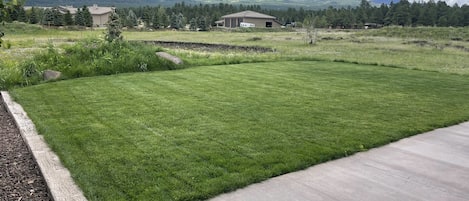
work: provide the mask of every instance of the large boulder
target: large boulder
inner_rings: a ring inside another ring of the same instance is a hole
[[[157,52],[156,55],[160,57],[168,60],[177,65],[183,64],[183,63],[182,59],[181,59],[177,57],[172,55],[165,52]]]
[[[52,80],[56,80],[60,78],[61,76],[61,72],[52,70],[45,70],[43,73],[43,79],[46,81]]]

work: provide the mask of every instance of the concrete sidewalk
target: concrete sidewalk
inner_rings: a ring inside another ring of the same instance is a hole
[[[469,122],[454,126],[440,129],[408,138],[382,147],[359,153],[349,157],[314,166],[305,170],[280,176],[258,184],[254,184],[234,192],[215,197],[212,201],[302,201],[330,200],[385,201],[391,200],[454,201],[469,200]]]

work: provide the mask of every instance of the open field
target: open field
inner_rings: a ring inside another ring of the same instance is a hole
[[[164,31],[148,32],[126,31],[123,36],[128,40],[152,40],[194,42],[267,47],[277,51],[265,53],[206,49],[181,49],[163,48],[163,50],[181,57],[184,61],[183,70],[113,75],[47,83],[23,88],[7,87],[18,102],[22,104],[50,145],[59,156],[90,200],[200,200],[278,175],[297,170],[329,160],[345,156],[435,128],[451,125],[469,119],[469,38],[467,29],[416,28],[412,29],[391,28],[390,30],[318,30],[317,44],[310,46],[304,42],[305,31],[277,32],[186,32]],[[76,57],[60,53],[77,52],[83,56],[94,43],[77,43],[81,39],[102,38],[103,30],[68,31],[36,28],[32,30],[12,27],[3,39],[12,46],[0,49],[0,84],[14,75],[19,80],[29,68],[20,68],[24,62],[40,65],[31,54],[53,52],[51,62],[44,56],[40,62],[56,64],[58,69],[74,67],[61,62]],[[115,52],[95,48],[102,53],[97,60],[79,62],[82,70],[89,61],[91,68],[113,70],[114,57],[133,63]],[[100,75],[91,70],[88,76]]]
[[[265,61],[310,60],[339,61],[343,62],[367,64],[459,74],[469,74],[469,28],[417,28],[411,29],[395,28],[383,30],[340,31],[334,30],[319,30],[317,35],[318,43],[313,46],[306,45],[304,39],[306,35],[303,31],[281,32],[226,32],[222,31],[204,32],[183,32],[167,31],[145,32],[131,31],[124,32],[124,37],[129,40],[152,40],[198,42],[221,44],[244,45],[260,46],[273,48],[277,51],[273,53],[229,52],[175,49],[166,50],[183,58],[189,66],[259,62]],[[35,32],[22,31],[18,33],[7,34],[4,40],[12,44],[11,49],[0,48],[0,65],[7,66],[14,66],[27,58],[30,52],[43,50],[52,45],[59,48],[72,44],[76,40],[95,37],[103,38],[103,30],[68,31],[64,30],[39,30]]]
[[[261,180],[390,142],[404,137],[469,119],[469,93],[469,83],[466,76],[401,69],[326,62],[279,62],[205,67],[174,71],[130,74],[82,79],[51,83],[12,90],[13,95],[26,109],[41,133],[71,171],[73,176],[90,200],[196,200],[203,199]]]
[[[256,54],[232,53],[231,57],[245,58],[271,61],[276,60],[314,60],[341,61],[354,63],[371,64],[405,68],[461,74],[469,74],[469,52],[456,47],[463,47],[469,49],[469,41],[455,41],[408,37],[404,38],[376,36],[365,36],[369,33],[355,32],[348,32],[329,30],[320,30],[317,37],[319,42],[314,46],[307,45],[304,41],[305,33],[299,32],[248,33],[224,32],[199,33],[183,32],[133,32],[125,33],[126,38],[130,40],[160,40],[214,43],[224,43],[240,45],[255,45],[274,48],[278,52],[267,54]],[[201,63],[208,64],[207,58],[214,57],[229,57],[222,53],[202,52],[186,50],[179,50],[174,52],[196,63],[199,58],[203,58]],[[428,45],[422,46],[414,41],[429,41]],[[262,39],[255,41],[248,40],[256,37]],[[370,35],[376,30],[369,30]]]

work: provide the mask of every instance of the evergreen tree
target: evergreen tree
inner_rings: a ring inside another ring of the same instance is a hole
[[[26,15],[26,11],[25,11],[23,6],[17,8],[18,17],[17,21],[22,22],[28,22],[28,19]]]
[[[462,12],[461,10],[462,17],[460,17],[464,20],[462,20],[462,24],[460,25],[465,26],[469,26],[469,20],[466,19],[469,19],[469,5],[463,5],[461,8]]]
[[[380,9],[373,9],[373,11],[371,13],[369,20],[369,22],[373,23],[382,24],[384,23],[384,16]]]
[[[75,16],[75,24],[79,26],[85,26],[85,22],[83,12],[80,8],[78,8]]]
[[[393,24],[403,26],[410,26],[411,22],[410,9],[410,3],[406,0],[401,0],[396,6],[395,12],[392,18],[392,20]]]
[[[93,25],[93,19],[91,14],[88,8],[86,7],[88,6],[83,6],[82,10],[84,23],[84,26],[88,27],[92,27]]]
[[[45,9],[42,20],[41,21],[43,25],[45,25],[49,26],[54,25],[54,14],[52,10],[53,9]]]
[[[424,22],[423,25],[426,26],[435,26],[437,22],[438,17],[437,13],[436,4],[435,5],[434,1],[429,1],[428,3],[424,4],[425,11],[421,17],[422,21]]]
[[[418,21],[421,11],[421,7],[416,3],[412,3],[410,8],[410,12],[411,24],[412,26],[416,26],[418,25]]]
[[[70,12],[70,11],[67,10],[67,11],[64,16],[64,24],[68,26],[70,26],[74,24],[73,18]]]
[[[177,16],[175,13],[172,13],[171,16],[171,25],[170,23],[171,28],[176,29],[178,29],[179,28]]]
[[[160,20],[158,14],[154,14],[152,18],[152,28],[157,29],[161,28],[160,27]]]
[[[133,28],[138,25],[138,21],[137,17],[133,11],[134,10],[129,10],[128,14],[126,18],[126,25],[124,25],[128,28]]]
[[[199,17],[198,22],[198,27],[200,31],[207,31],[209,30],[209,26],[205,17]]]
[[[145,7],[143,10],[142,18],[141,18],[143,22],[146,27],[150,27],[152,21],[152,17],[154,16],[149,7]]]
[[[197,21],[197,19],[196,18],[192,18],[189,22],[190,26],[190,31],[197,31],[198,26]]]
[[[53,23],[54,26],[63,26],[64,24],[64,17],[62,13],[60,13],[60,12],[57,8],[53,8],[55,9],[52,9],[52,13]]]
[[[448,25],[450,26],[454,26],[458,27],[459,26],[463,26],[462,21],[463,21],[462,16],[462,10],[458,8],[460,7],[456,5],[454,6],[456,7],[451,8],[451,11],[449,11],[448,21]]]
[[[369,22],[369,16],[371,9],[372,8],[370,2],[369,4],[368,0],[361,0],[361,2],[359,8],[357,10],[357,18],[358,22],[363,24],[367,22]]]
[[[10,22],[17,21],[18,19],[18,11],[16,7],[12,5],[7,7],[7,11],[9,18],[7,18],[9,23]]]
[[[183,14],[181,13],[178,14],[172,13],[171,18],[171,28],[178,29],[184,28],[185,24],[185,19]]]
[[[32,7],[30,11],[29,18],[29,23],[32,24],[36,24],[40,21],[38,19],[38,15],[35,7]]]
[[[163,26],[165,28],[168,24],[168,17],[166,13],[166,9],[165,8],[160,6],[157,11],[157,16],[159,20],[159,26]]]

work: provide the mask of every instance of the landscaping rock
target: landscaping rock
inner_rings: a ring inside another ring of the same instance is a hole
[[[47,81],[51,80],[55,80],[60,78],[61,76],[61,72],[52,70],[45,70],[43,73],[43,79]]]
[[[179,58],[170,54],[169,54],[165,52],[157,52],[156,55],[160,57],[168,60],[177,65],[183,64],[183,61]]]

